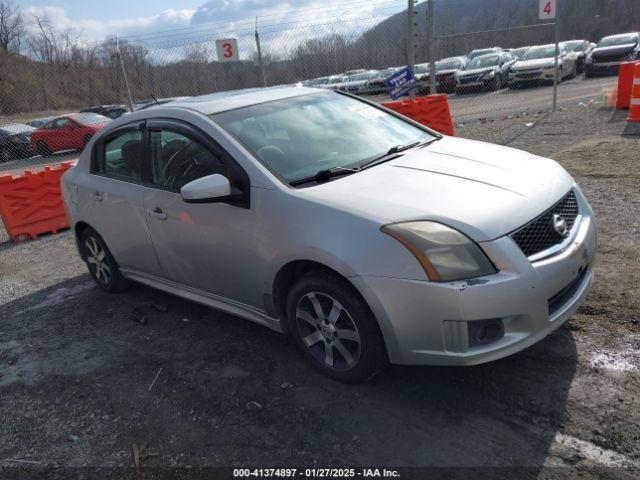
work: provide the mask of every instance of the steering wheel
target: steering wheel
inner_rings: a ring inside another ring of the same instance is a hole
[[[271,145],[266,145],[256,150],[256,155],[270,164],[275,167],[276,170],[288,170],[295,167],[295,165],[292,165],[288,160],[285,154],[279,147]]]

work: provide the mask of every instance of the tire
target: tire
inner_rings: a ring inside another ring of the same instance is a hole
[[[52,152],[49,146],[43,141],[37,141],[36,146],[36,154],[43,156],[48,156],[52,154]]]
[[[96,231],[88,226],[82,233],[80,239],[80,246],[83,258],[87,264],[90,273],[93,279],[100,288],[106,292],[115,293],[123,291],[129,286],[129,282],[123,277],[116,262],[102,238]]]
[[[297,346],[315,368],[335,380],[345,383],[359,383],[372,378],[383,369],[387,362],[387,357],[383,339],[374,316],[366,303],[355,289],[341,278],[329,274],[312,272],[301,277],[294,285],[288,295],[286,312],[290,331]]]
[[[494,77],[487,86],[486,90],[491,92],[496,91],[500,89],[500,79],[498,75],[495,75]]]

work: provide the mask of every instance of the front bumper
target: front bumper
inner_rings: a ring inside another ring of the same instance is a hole
[[[509,84],[526,83],[553,81],[554,79],[554,70],[541,70],[529,71],[525,71],[521,72],[513,71],[509,74]]]
[[[627,60],[620,60],[620,61],[589,63],[585,63],[585,72],[589,75],[617,75],[618,73],[620,64]]]
[[[365,276],[354,277],[350,279],[365,298],[379,322],[391,362],[396,364],[435,365],[472,365],[492,361],[515,353],[537,342],[562,325],[575,311],[584,299],[593,280],[595,255],[597,243],[595,220],[587,203],[580,194],[582,220],[574,228],[570,243],[553,256],[534,262],[527,259],[513,240],[507,236],[480,244],[498,268],[499,273],[471,281],[462,281],[445,283]],[[504,337],[487,344],[469,346],[469,324],[498,318],[504,324]]]

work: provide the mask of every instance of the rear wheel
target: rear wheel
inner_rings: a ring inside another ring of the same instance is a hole
[[[382,369],[386,362],[386,354],[382,337],[375,319],[369,308],[357,292],[342,279],[326,274],[311,273],[302,277],[290,291],[287,303],[287,314],[290,330],[298,347],[317,369],[336,380],[347,383],[357,383],[372,378]]]
[[[113,293],[122,291],[127,288],[128,282],[121,274],[118,266],[106,245],[104,241],[96,231],[90,228],[86,228],[82,233],[80,241],[82,252],[90,273],[92,277],[101,289]]]
[[[38,141],[36,144],[36,153],[43,156],[47,156],[52,154],[52,152],[49,146],[48,146],[46,142],[42,141]]]

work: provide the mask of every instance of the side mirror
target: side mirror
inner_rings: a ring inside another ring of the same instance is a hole
[[[213,174],[192,181],[188,183],[181,188],[181,194],[184,201],[194,203],[199,203],[214,202],[232,194],[232,189],[229,180],[224,176],[220,174]]]

